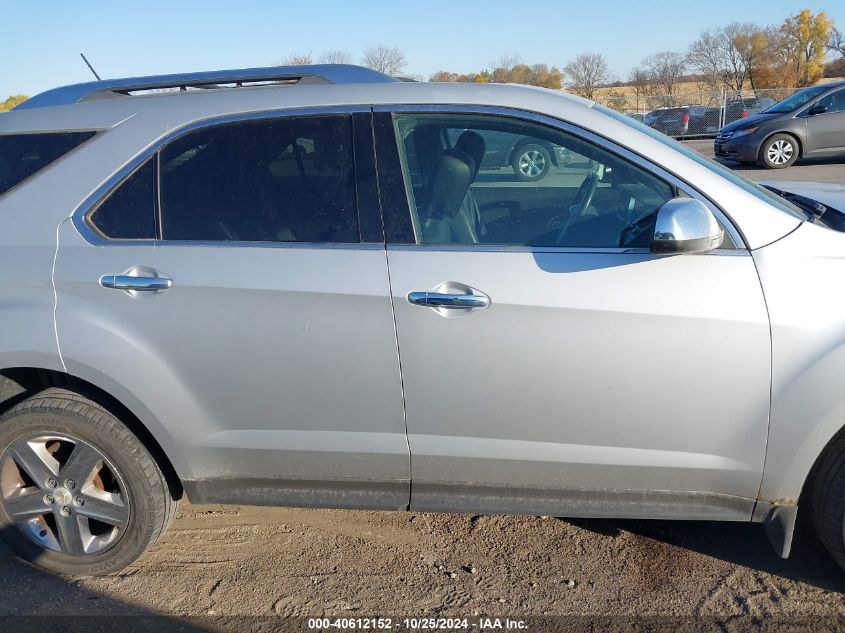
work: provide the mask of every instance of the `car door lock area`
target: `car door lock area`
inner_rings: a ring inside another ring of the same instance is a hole
[[[465,316],[480,309],[489,307],[491,303],[490,297],[478,290],[462,283],[450,281],[439,283],[429,291],[412,291],[408,293],[407,299],[410,304],[431,308],[440,315],[449,318]]]

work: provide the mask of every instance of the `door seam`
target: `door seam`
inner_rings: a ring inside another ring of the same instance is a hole
[[[405,430],[405,437],[409,468],[408,487],[408,499],[405,510],[410,511],[413,486],[413,458],[409,440],[403,370],[402,365],[393,293],[389,259],[386,241],[386,233],[384,223],[383,197],[381,188],[379,164],[379,154],[376,148],[375,126],[373,120],[374,115],[372,107],[370,109],[371,149],[373,156],[376,178],[376,184],[384,244],[384,253],[388,287],[388,294],[390,305],[399,374],[403,422]]]

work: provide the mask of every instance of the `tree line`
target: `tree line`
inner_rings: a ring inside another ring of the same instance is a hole
[[[845,74],[845,39],[824,11],[815,14],[807,8],[788,17],[779,25],[762,26],[751,23],[733,23],[721,28],[704,31],[685,51],[663,51],[647,56],[630,73],[626,81],[615,78],[609,70],[606,58],[600,53],[581,53],[562,67],[499,62],[492,71],[485,70],[467,74],[439,71],[430,76],[430,81],[464,81],[473,82],[504,81],[537,85],[558,89],[562,86],[577,94],[593,99],[599,87],[632,86],[637,94],[662,94],[670,97],[676,93],[680,83],[692,80],[704,81],[715,89],[724,88],[738,91],[749,85],[751,89],[811,86],[823,76],[829,53],[835,57],[826,65],[837,74]],[[541,68],[544,72],[529,72]]]

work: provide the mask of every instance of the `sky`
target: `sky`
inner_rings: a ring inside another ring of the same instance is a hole
[[[736,21],[775,24],[803,8],[825,12],[845,28],[845,3],[841,1],[735,0],[635,0],[545,1],[519,2],[495,0],[368,0],[349,1],[331,0],[290,2],[282,0],[143,0],[139,3],[122,0],[0,0],[0,100],[11,94],[32,95],[55,86],[94,79],[78,54],[83,51],[103,78],[277,65],[291,53],[311,53],[315,59],[331,48],[347,51],[358,64],[363,48],[381,43],[401,48],[408,62],[406,74],[428,76],[441,69],[467,73],[489,67],[504,55],[516,55],[525,62],[562,66],[582,52],[603,53],[615,78],[624,79],[643,57],[664,50],[684,51],[702,30]]]

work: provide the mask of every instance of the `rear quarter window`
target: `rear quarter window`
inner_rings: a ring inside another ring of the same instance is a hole
[[[61,132],[18,134],[0,134],[0,196],[17,185],[39,172],[95,135],[95,131],[82,131],[78,132]]]

